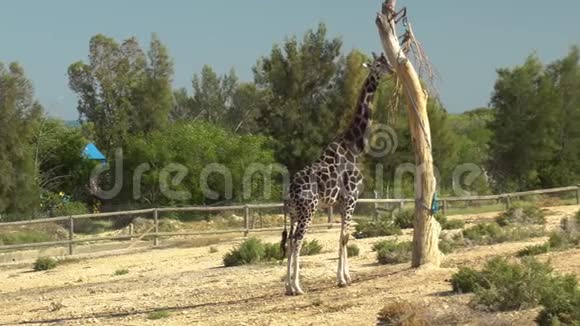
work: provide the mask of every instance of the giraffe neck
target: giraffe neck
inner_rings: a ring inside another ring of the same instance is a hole
[[[357,108],[354,118],[344,136],[344,138],[348,144],[348,148],[351,148],[356,155],[362,154],[368,141],[368,138],[370,134],[372,119],[372,104],[376,90],[377,90],[379,79],[371,72],[365,81],[359,98],[357,102]]]

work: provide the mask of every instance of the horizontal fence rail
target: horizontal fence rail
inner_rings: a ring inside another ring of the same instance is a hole
[[[159,238],[164,237],[194,236],[203,235],[234,234],[239,233],[246,237],[250,233],[270,232],[281,231],[284,227],[256,228],[250,227],[250,210],[284,208],[284,203],[268,203],[266,204],[254,204],[223,206],[200,206],[178,207],[168,207],[90,214],[75,215],[59,217],[0,223],[0,228],[10,226],[21,226],[45,223],[68,222],[69,235],[68,240],[9,245],[0,245],[0,251],[57,246],[68,246],[70,255],[74,254],[74,244],[81,243],[101,241],[130,240],[148,238],[153,239],[153,246],[159,245]],[[223,212],[225,211],[244,211],[243,219],[244,227],[238,229],[171,232],[159,232],[159,213],[178,212]],[[152,229],[142,234],[132,234],[126,235],[80,238],[74,238],[74,222],[81,219],[143,215],[149,215],[153,216],[154,224]],[[493,195],[458,197],[445,197],[439,199],[443,213],[446,214],[448,202],[469,202],[495,200],[504,202],[506,209],[510,209],[512,198],[516,198],[533,195],[539,195],[569,192],[576,192],[576,203],[580,205],[580,184],[575,186]],[[412,203],[416,200],[407,198],[399,199],[361,198],[358,203],[370,203],[375,205],[375,216],[380,209],[378,204],[396,204],[396,209],[403,210],[406,203]],[[331,206],[327,211],[328,217],[326,224],[312,224],[310,228],[330,228],[341,225],[333,222],[333,211]]]

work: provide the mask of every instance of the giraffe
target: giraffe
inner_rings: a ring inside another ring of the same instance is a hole
[[[385,55],[377,56],[373,53],[373,63],[362,65],[368,68],[369,72],[358,100],[355,116],[348,129],[328,145],[318,160],[295,174],[290,185],[287,199],[285,203],[285,209],[290,215],[291,221],[289,234],[284,231],[282,237],[282,249],[288,253],[287,272],[285,283],[287,295],[299,295],[304,293],[299,284],[299,255],[303,240],[312,221],[313,215],[318,208],[329,207],[338,204],[341,215],[341,230],[339,242],[339,256],[337,272],[338,286],[342,287],[347,285],[351,282],[347,258],[347,243],[349,239],[349,224],[357,202],[362,178],[361,172],[356,166],[357,160],[365,151],[371,129],[371,119],[373,98],[380,80],[384,75],[392,73],[392,69]]]

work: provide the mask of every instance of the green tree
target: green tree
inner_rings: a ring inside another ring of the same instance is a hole
[[[546,73],[552,84],[555,97],[552,104],[556,108],[555,128],[557,131],[555,137],[556,147],[554,155],[551,161],[547,164],[540,168],[540,177],[542,186],[549,187],[569,185],[580,181],[580,128],[577,127],[580,120],[580,49],[576,46],[571,48],[570,52],[566,57],[551,64],[546,69]]]
[[[35,180],[36,174],[31,143],[35,126],[42,113],[42,107],[34,98],[34,92],[31,82],[26,78],[23,68],[16,63],[12,63],[7,67],[0,62],[0,214],[7,213],[30,213],[38,203],[38,190]]]
[[[81,123],[92,123],[96,144],[110,154],[114,148],[122,146],[129,134],[142,134],[164,128],[167,124],[173,104],[171,82],[173,72],[171,60],[166,49],[154,34],[147,55],[143,52],[135,38],[130,38],[119,44],[111,38],[99,34],[91,38],[89,46],[89,64],[81,61],[74,63],[68,67],[69,85],[79,98],[78,107]]]
[[[264,133],[273,138],[276,159],[288,166],[290,171],[296,171],[309,163],[318,156],[321,150],[335,135],[345,111],[344,105],[333,105],[333,96],[337,90],[337,73],[341,68],[340,57],[341,39],[328,39],[325,24],[320,24],[317,30],[308,30],[300,43],[295,37],[285,40],[283,44],[274,46],[269,56],[260,58],[254,68],[254,80],[259,89],[269,93],[267,103],[260,111],[258,121]]]
[[[563,96],[557,96],[561,87],[554,83],[554,76],[549,75],[537,57],[531,55],[523,65],[510,69],[499,69],[491,103],[494,109],[494,118],[489,125],[494,132],[490,144],[490,151],[489,170],[496,190],[503,191],[539,188],[553,184],[552,176],[547,178],[546,171],[553,171],[556,155],[561,152],[560,129],[564,128],[570,134],[570,129],[562,125],[562,117],[563,107],[569,105],[569,101]]]
[[[87,187],[89,180],[90,173],[96,163],[88,159],[81,154],[88,141],[83,137],[81,128],[67,126],[63,121],[50,118],[43,118],[41,122],[36,125],[32,144],[35,164],[38,171],[38,178],[37,182],[43,194],[63,192],[73,200],[87,201],[89,195]]]
[[[125,165],[127,189],[119,200],[131,200],[133,189],[140,189],[140,195],[137,199],[141,204],[152,205],[197,204],[207,204],[215,202],[252,200],[264,183],[253,183],[252,188],[254,195],[250,198],[243,198],[244,182],[244,175],[254,163],[268,165],[274,163],[273,154],[266,146],[266,138],[262,136],[238,135],[210,123],[198,121],[177,123],[171,128],[151,133],[143,137],[131,137],[127,145],[128,150],[125,154]],[[210,164],[220,164],[231,173],[232,186],[230,198],[222,173],[212,173],[207,176],[207,184],[211,190],[216,192],[217,196],[212,198],[203,192],[204,186],[201,179],[204,169],[211,168]],[[138,184],[132,184],[134,173],[142,164],[148,164]],[[167,185],[168,190],[183,192],[183,196],[179,195],[172,197],[163,193],[160,185]],[[171,164],[184,172],[183,179],[173,183],[174,178],[179,176],[179,171],[171,169]],[[262,198],[260,199],[272,200],[281,196],[280,186],[273,188],[275,198]],[[164,178],[163,170],[168,173]]]

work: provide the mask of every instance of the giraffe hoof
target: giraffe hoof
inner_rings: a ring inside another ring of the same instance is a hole
[[[346,282],[339,282],[338,285],[338,287],[343,288],[348,286],[348,283]]]

